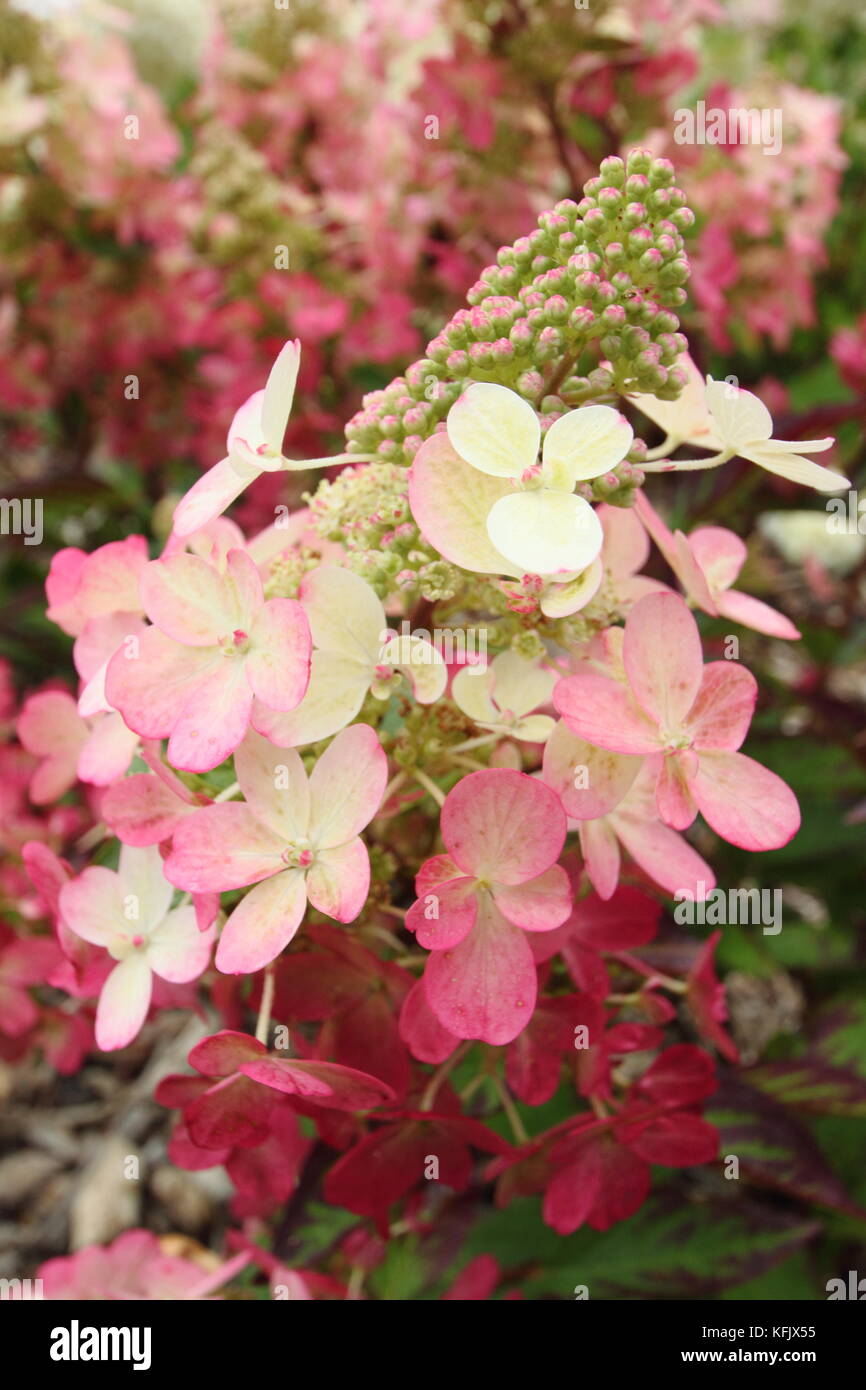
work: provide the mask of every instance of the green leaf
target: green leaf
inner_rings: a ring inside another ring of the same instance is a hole
[[[859,1217],[866,1217],[866,1213],[857,1205],[833,1170],[805,1125],[774,1099],[731,1075],[724,1079],[706,1115],[707,1120],[720,1129],[722,1155],[735,1155],[739,1161],[741,1176],[759,1184],[777,1189],[794,1198]]]
[[[687,1204],[678,1185],[654,1196],[635,1216],[603,1233],[584,1227],[569,1237],[560,1237],[541,1224],[539,1199],[524,1198],[478,1224],[466,1245],[463,1264],[478,1253],[492,1253],[528,1297],[550,1295],[570,1300],[579,1286],[588,1286],[590,1299],[696,1299],[710,1297],[744,1280],[758,1277],[811,1240],[820,1228],[818,1221],[778,1211],[749,1198],[733,1203],[717,1199]]]

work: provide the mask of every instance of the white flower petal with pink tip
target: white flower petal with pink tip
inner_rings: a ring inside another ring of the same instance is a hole
[[[810,487],[821,493],[839,492],[850,487],[849,480],[835,471],[801,457],[801,451],[808,448],[812,452],[822,452],[835,442],[831,437],[822,440],[785,444],[781,441],[769,441],[756,445],[745,446],[739,450],[741,455],[768,471],[795,483]]]
[[[135,920],[135,929],[148,931],[162,921],[169,909],[173,894],[173,887],[165,878],[162,858],[157,848],[136,849],[126,846],[121,846],[118,868],[118,876],[125,899],[131,897],[136,901],[138,914]]]
[[[142,849],[123,845],[117,872],[93,865],[61,888],[59,906],[62,920],[71,931],[95,945],[103,946],[118,963],[104,984],[97,1009],[96,1033],[98,1045],[106,1051],[124,1046],[138,1033],[147,1013],[151,995],[151,971],[168,981],[185,982],[197,977],[207,966],[214,926],[200,932],[196,922],[196,909],[191,905],[170,911],[173,889],[163,872],[162,858],[156,845]]]
[[[532,406],[515,392],[501,385],[473,382],[450,410],[447,419],[448,438],[457,454],[478,471],[495,477],[516,479],[536,463],[541,433],[538,418]]]
[[[286,840],[267,827],[246,804],[228,802],[206,807],[183,820],[175,829],[171,852],[165,862],[165,874],[173,884],[190,892],[224,891],[250,885],[281,870]]]
[[[174,512],[172,524],[174,534],[181,538],[190,536],[225,511],[250,483],[260,476],[263,470],[258,464],[228,455],[197,480],[177,505]]]
[[[147,962],[160,978],[173,983],[184,983],[199,977],[208,965],[215,926],[211,925],[206,931],[200,931],[197,924],[195,907],[191,904],[171,910],[149,936]]]
[[[143,606],[150,620],[171,639],[188,647],[211,647],[238,626],[236,603],[229,581],[211,565],[193,554],[179,553],[168,558],[152,561],[143,571],[140,582]]]
[[[300,869],[288,869],[258,884],[234,909],[224,927],[217,950],[215,961],[217,968],[224,973],[235,974],[253,973],[271,962],[291,941],[302,921],[307,903],[305,876]]]
[[[791,481],[812,487],[821,492],[840,491],[850,486],[846,478],[801,456],[805,453],[825,452],[835,443],[832,437],[795,442],[771,439],[773,425],[772,418],[766,407],[754,394],[707,377],[706,401],[716,430],[725,449]]]
[[[370,668],[356,660],[334,652],[312,651],[309,685],[301,702],[288,713],[282,713],[258,703],[254,705],[251,718],[255,729],[276,744],[285,747],[294,747],[317,742],[329,737],[350,724],[360,710],[370,685]]]
[[[770,439],[773,427],[772,417],[768,409],[756,395],[724,381],[716,381],[707,376],[705,399],[718,434],[725,448],[733,448]]]
[[[272,366],[265,388],[261,411],[261,432],[265,443],[272,453],[282,454],[283,439],[292,407],[300,363],[301,344],[299,340],[286,342]]]
[[[601,557],[597,557],[587,568],[574,578],[557,582],[548,580],[543,589],[540,600],[541,611],[548,617],[555,618],[570,616],[579,611],[588,604],[599,590],[604,576],[604,567]]]
[[[527,659],[510,650],[497,656],[483,675],[470,668],[464,668],[456,674],[452,684],[452,697],[461,709],[483,727],[522,740],[533,742],[543,741],[552,730],[554,721],[547,715],[528,716],[539,706],[549,702],[556,679],[556,674],[541,667],[537,661]]]
[[[304,576],[299,596],[309,621],[315,648],[339,653],[365,663],[375,660],[383,639],[382,635],[387,626],[384,608],[372,588],[361,578],[350,571],[336,566],[321,566]]]
[[[523,572],[548,576],[566,573],[569,577],[589,566],[598,556],[603,540],[602,527],[593,509],[585,500],[570,493],[543,488],[536,488],[504,496],[494,503],[487,517],[487,532],[496,549]]]
[[[634,782],[643,764],[643,757],[625,755],[599,748],[573,734],[562,719],[555,727],[545,747],[543,765],[543,780],[559,797],[567,814],[577,820],[592,820],[607,814],[621,802]]]
[[[300,757],[294,749],[276,747],[265,738],[250,732],[235,753],[235,772],[249,809],[273,834],[288,843],[305,840],[309,833],[311,799],[307,775]]]
[[[318,760],[310,778],[310,807],[309,838],[316,849],[330,849],[344,844],[358,834],[369,822],[379,809],[387,781],[387,758],[376,734],[368,725],[359,724],[342,731]]]
[[[618,411],[603,405],[590,405],[565,413],[552,424],[545,435],[542,451],[542,475],[549,486],[570,491],[578,481],[593,479],[613,469],[626,457],[633,440],[633,429]]]
[[[102,988],[97,1008],[95,1031],[97,1046],[104,1051],[118,1050],[128,1045],[140,1031],[148,1012],[152,990],[152,972],[143,954],[134,953],[115,966]]]
[[[97,946],[107,947],[116,937],[123,919],[123,902],[119,877],[114,871],[102,866],[89,866],[77,877],[64,884],[60,892],[60,913],[67,926],[85,941]]]
[[[188,699],[195,698],[198,690],[211,675],[225,663],[223,657],[212,648],[187,648],[167,637],[156,626],[145,630],[137,639],[135,648],[120,647],[109,663],[106,674],[106,694],[112,706],[120,711],[129,727],[145,738],[161,738],[169,735]]]
[[[139,736],[128,728],[118,713],[108,712],[97,717],[79,757],[77,771],[80,780],[101,787],[110,786],[123,776],[134,756],[139,743]]]
[[[430,437],[418,451],[409,474],[409,500],[412,513],[425,540],[447,560],[471,572],[520,577],[522,571],[497,550],[487,532],[487,518],[494,504],[502,498],[513,495],[513,486],[505,480],[490,477],[468,466],[455,452],[446,435],[441,432]]]
[[[393,662],[394,669],[399,671],[410,681],[415,699],[421,704],[431,704],[442,696],[448,681],[448,670],[442,655],[426,638],[411,633],[406,642],[402,635],[396,635],[397,657]],[[391,664],[391,653],[395,644],[392,638],[390,644],[385,646],[381,655],[385,665]]]
[[[704,378],[687,352],[676,360],[675,367],[686,376],[686,384],[676,401],[664,401],[653,395],[641,393],[628,397],[639,410],[661,428],[670,439],[671,450],[684,441],[716,453],[723,447],[707,406]]]

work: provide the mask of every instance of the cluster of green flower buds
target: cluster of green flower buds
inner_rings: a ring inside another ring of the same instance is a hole
[[[517,390],[539,410],[544,428],[565,411],[590,402],[612,402],[628,392],[644,392],[675,400],[685,383],[674,364],[686,345],[675,311],[684,301],[689,268],[682,235],[695,221],[681,190],[674,185],[674,166],[644,150],[632,150],[625,160],[613,156],[602,161],[599,175],[588,181],[579,204],[567,198],[540,216],[537,230],[501,251],[468,294],[470,308],[459,311],[428,346],[427,355],[384,390],[369,394],[346,430],[349,451],[373,453],[405,467],[445,416],[467,381],[493,381]],[[618,470],[593,484],[587,497],[626,505],[643,478],[639,468],[643,447],[639,443]]]
[[[398,590],[433,601],[449,598],[456,592],[459,583],[457,571],[423,541],[411,514],[408,499],[408,474],[400,464],[384,462],[346,468],[334,481],[322,480],[314,494],[307,497],[316,531],[324,539],[341,543],[348,552],[350,568],[360,575],[383,597]]]

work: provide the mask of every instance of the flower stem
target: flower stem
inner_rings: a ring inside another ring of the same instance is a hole
[[[432,1109],[435,1097],[441,1084],[465,1054],[471,1045],[471,1041],[465,1041],[459,1045],[451,1055],[441,1064],[433,1075],[424,1092],[419,1105],[419,1110],[428,1111]]]
[[[274,994],[274,968],[271,964],[266,967],[264,976],[262,996],[255,1034],[256,1040],[267,1046],[267,1042]]]
[[[445,796],[441,789],[420,769],[416,768],[413,771],[413,775],[420,784],[437,803],[441,809],[445,803]]]

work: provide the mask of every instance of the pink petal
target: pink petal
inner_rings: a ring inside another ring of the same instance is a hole
[[[158,843],[171,836],[180,818],[194,813],[194,808],[181,801],[160,778],[149,773],[139,773],[117,782],[106,791],[101,804],[102,816],[112,833],[125,843],[136,846],[143,846]]]
[[[452,1054],[459,1040],[439,1023],[432,1011],[427,1000],[423,979],[418,979],[405,998],[401,1011],[399,1026],[400,1036],[417,1060],[437,1065]]]
[[[608,813],[624,798],[643,764],[641,757],[625,755],[598,748],[573,734],[563,719],[556,725],[544,749],[543,762],[543,780],[559,797],[567,815],[578,820],[593,820]]]
[[[799,631],[789,619],[775,609],[756,598],[736,590],[731,589],[719,596],[717,600],[717,606],[720,613],[734,621],[769,636],[790,640],[798,640],[801,635]]]
[[[324,914],[341,922],[351,922],[358,916],[366,901],[370,883],[370,868],[368,851],[363,841],[357,837],[340,846],[317,851],[313,864],[307,874],[307,892],[311,905]]]
[[[127,728],[120,715],[113,711],[99,716],[87,739],[78,761],[78,775],[82,781],[102,787],[109,786],[124,775],[138,747],[139,735]]]
[[[300,602],[286,598],[275,598],[264,604],[254,622],[250,636],[250,651],[245,662],[246,674],[255,696],[271,709],[282,711],[294,710],[300,703],[309,685],[310,674],[311,640],[308,620]]]
[[[429,950],[451,948],[464,940],[475,923],[477,912],[476,889],[475,879],[468,877],[457,877],[447,881],[423,882],[421,874],[416,885],[419,897],[406,914],[405,923],[407,930],[414,931],[420,944]]]
[[[558,859],[567,829],[565,815],[555,795],[543,784],[523,774],[504,769],[493,769],[472,773],[462,779],[449,793],[441,814],[441,834],[447,849],[464,873],[510,885],[521,883],[540,874]]]
[[[635,511],[630,509],[602,504],[596,508],[596,513],[602,524],[604,535],[602,558],[606,569],[615,579],[636,574],[649,559],[650,547],[646,532]]]
[[[202,1040],[193,1046],[188,1057],[189,1064],[197,1071],[210,1078],[222,1078],[232,1076],[244,1063],[258,1058],[266,1054],[265,1045],[249,1035],[231,1030],[223,1030]]]
[[[215,768],[237,749],[248,729],[253,696],[245,675],[243,663],[235,659],[221,659],[221,664],[200,682],[191,698],[187,699],[172,729],[167,752],[169,760],[179,769],[195,772],[204,772]]]
[[[214,567],[195,555],[180,553],[170,557],[153,561],[144,568],[140,583],[143,605],[149,619],[169,637],[185,646],[207,647],[216,645],[223,636],[230,635],[238,625],[236,609],[228,582]]]
[[[600,898],[609,899],[616,890],[619,880],[621,860],[617,838],[608,821],[602,819],[593,821],[581,821],[579,827],[580,845],[589,878]]]
[[[677,730],[694,701],[700,685],[703,667],[701,643],[696,623],[684,601],[679,596],[671,594],[655,594],[642,599],[631,610],[626,621],[623,654],[625,669],[635,698],[646,713],[664,731]]]
[[[619,682],[607,677],[590,672],[560,679],[554,690],[553,703],[574,735],[593,745],[623,754],[644,755],[658,751],[660,741],[659,732]]]
[[[126,1046],[140,1031],[149,1010],[152,987],[152,976],[150,968],[143,954],[137,951],[115,966],[102,988],[97,1008],[95,1031],[97,1046],[104,1051],[116,1050]]]
[[[736,750],[741,746],[748,732],[757,699],[757,682],[746,668],[736,663],[725,660],[711,663],[705,667],[698,695],[688,715],[687,725],[696,749],[713,749]]]
[[[263,470],[249,461],[227,456],[201,477],[178,503],[173,516],[173,530],[175,535],[181,537],[189,536],[220,515]]]
[[[656,788],[656,808],[661,821],[676,830],[683,830],[692,824],[697,813],[697,807],[690,789],[692,779],[697,769],[697,757],[689,750],[666,756],[660,760]]]
[[[637,865],[656,883],[671,895],[681,891],[690,893],[697,901],[715,887],[715,877],[710,867],[681,835],[660,822],[621,812],[616,815],[616,831],[624,847]]]
[[[291,869],[261,883],[245,896],[231,914],[222,932],[216,955],[216,968],[226,974],[249,974],[261,969],[277,957],[294,936],[303,918],[307,902],[305,876],[302,871]]]
[[[477,921],[468,937],[453,949],[434,952],[428,959],[423,979],[428,1002],[439,1023],[457,1037],[481,1040],[497,1046],[511,1042],[530,1021],[536,1001],[537,979],[533,958],[523,932],[506,921],[486,896],[480,901]]]
[[[195,906],[189,904],[171,910],[149,937],[146,955],[149,966],[161,979],[174,983],[183,983],[198,978],[208,966],[214,929],[203,932],[198,929]]]
[[[167,637],[157,627],[151,627],[135,638],[135,646],[119,648],[109,663],[106,675],[106,694],[111,705],[121,713],[127,725],[145,738],[161,738],[170,734],[187,700],[195,698],[199,689],[212,673],[222,669],[227,661],[213,649],[194,649],[183,646]]]
[[[78,936],[94,945],[107,946],[119,935],[119,925],[124,922],[121,889],[117,873],[103,866],[90,866],[83,871],[79,877],[64,884],[60,891],[59,906],[63,921]]]
[[[782,779],[752,759],[738,752],[702,752],[699,770],[691,785],[698,808],[706,821],[722,838],[744,849],[758,851],[777,849],[788,843],[800,827],[800,812],[794,794]]]
[[[394,1092],[386,1083],[358,1070],[338,1064],[318,1061],[305,1062],[269,1057],[243,1064],[241,1068],[243,1074],[260,1083],[282,1092],[328,1108],[351,1111],[369,1109],[395,1099]]]
[[[735,581],[745,562],[747,551],[746,544],[734,533],[722,527],[709,526],[696,529],[689,537],[691,549],[712,590],[719,591],[728,589]]]
[[[493,885],[493,895],[496,906],[509,922],[526,930],[537,932],[545,932],[559,926],[567,920],[572,910],[572,893],[567,873],[560,865],[555,864],[541,874],[525,883],[508,887],[498,884]]]
[[[228,802],[202,808],[176,826],[171,852],[164,864],[165,877],[176,886],[194,892],[223,891],[248,885],[281,870],[284,842],[258,820],[245,804]]]
[[[309,837],[318,849],[334,848],[357,836],[379,810],[388,777],[387,759],[377,735],[369,725],[357,724],[339,733],[326,751],[318,760],[310,778],[311,807]]]

